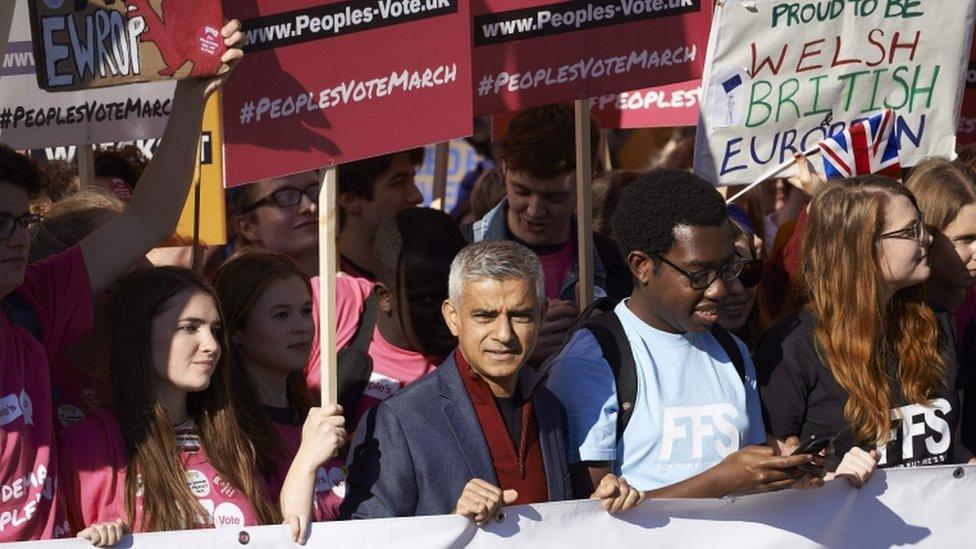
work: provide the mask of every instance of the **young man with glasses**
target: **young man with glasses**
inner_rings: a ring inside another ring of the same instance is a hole
[[[260,181],[236,191],[233,200],[234,226],[240,240],[241,247],[252,246],[272,252],[284,254],[296,260],[311,277],[318,273],[318,197],[320,188],[321,172],[311,171],[285,177]]]
[[[635,291],[611,313],[617,317],[629,344],[617,353],[634,357],[636,397],[619,402],[617,390],[621,386],[593,331],[581,328],[553,361],[547,385],[566,406],[569,421],[570,455],[577,491],[584,493],[608,474],[624,475],[635,486],[655,497],[710,497],[787,488],[805,476],[796,466],[821,462],[812,455],[776,456],[766,443],[753,365],[744,344],[713,327],[721,308],[748,262],[736,253],[724,200],[710,184],[683,170],[650,172],[627,188],[614,218],[614,233],[635,280]],[[730,353],[719,338],[736,347]],[[617,419],[622,415],[630,417],[622,426]]]

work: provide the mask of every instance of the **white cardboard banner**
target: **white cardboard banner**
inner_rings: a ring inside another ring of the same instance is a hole
[[[49,93],[39,89],[36,78],[27,0],[0,0],[4,4],[16,2],[8,43],[0,64],[0,142],[17,149],[38,149],[57,146],[112,142],[161,137],[168,119],[175,83],[168,82],[128,85],[89,91]]]
[[[856,548],[904,546],[941,548],[971,546],[976,538],[976,466],[940,466],[878,471],[863,489],[853,489],[843,480],[834,480],[820,490],[782,492],[718,500],[649,500],[634,510],[611,517],[594,501],[576,501],[506,508],[503,520],[481,529],[459,516],[445,516],[320,523],[313,525],[307,547],[328,549],[368,547],[454,548],[539,547],[605,549],[617,547],[733,547],[802,549],[807,547]],[[127,536],[120,545],[137,549],[168,549],[174,547],[206,547],[210,549],[295,548],[279,525],[241,529],[231,528]],[[91,547],[79,539],[10,545],[54,549]]]
[[[751,183],[762,177],[764,172],[792,158],[794,152],[809,151],[827,136],[845,129],[848,124],[890,107],[898,115],[895,130],[900,137],[902,166],[912,166],[929,155],[954,156],[955,136],[974,21],[974,3],[970,0],[829,0],[785,2],[780,0],[730,0],[716,8],[708,48],[695,155],[695,172],[718,185]]]

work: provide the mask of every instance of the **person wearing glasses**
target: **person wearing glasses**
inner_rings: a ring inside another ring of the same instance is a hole
[[[48,539],[71,534],[64,512],[63,497],[58,486],[58,464],[49,362],[92,329],[92,296],[108,288],[154,246],[174,231],[191,183],[206,99],[224,83],[232,67],[242,58],[243,35],[236,20],[223,27],[222,35],[227,51],[221,56],[225,65],[219,77],[182,80],[175,87],[172,112],[155,159],[147,167],[125,210],[67,251],[35,264],[27,264],[30,236],[36,232],[40,218],[29,213],[29,200],[41,191],[41,175],[31,161],[4,145],[0,145],[0,297],[3,303],[0,319],[0,368],[0,460],[3,464],[0,485],[21,487],[0,502],[0,542]],[[95,543],[106,545],[119,541],[121,524],[93,525],[77,534]]]
[[[310,171],[285,177],[265,180],[243,187],[236,191],[232,199],[232,223],[239,240],[238,248],[251,247],[288,256],[295,260],[310,277],[318,274],[318,204],[321,176],[321,171]]]
[[[957,392],[958,368],[948,314],[936,314],[924,300],[922,286],[932,271],[929,260],[932,241],[912,193],[897,181],[881,176],[864,176],[826,183],[811,201],[800,257],[797,289],[804,304],[797,314],[783,320],[768,332],[755,356],[770,443],[785,454],[801,440],[811,437],[834,437],[835,453],[827,460],[828,478],[844,477],[857,487],[867,481],[875,467],[906,467],[952,463],[972,457],[956,443],[961,404]]]
[[[718,324],[741,339],[750,350],[754,350],[762,334],[759,318],[759,309],[756,305],[757,289],[762,277],[763,261],[757,257],[756,249],[753,245],[753,238],[750,230],[735,219],[729,221],[735,238],[735,247],[739,257],[746,261],[738,278],[739,285],[732,285],[729,289],[729,295],[719,309]]]
[[[608,473],[626,477],[631,484],[656,498],[714,497],[787,488],[806,477],[796,466],[818,465],[822,458],[813,455],[777,456],[767,445],[752,362],[743,343],[715,327],[722,307],[733,291],[742,291],[738,279],[747,263],[737,254],[724,200],[711,184],[690,173],[676,170],[651,171],[626,188],[614,218],[613,232],[635,280],[633,293],[613,310],[630,345],[618,354],[631,353],[636,367],[636,399],[619,402],[616,377],[593,332],[588,329],[578,330],[552,363],[547,384],[567,409],[569,428],[569,454],[577,495],[597,485]],[[715,334],[719,334],[735,347],[730,353]],[[620,433],[618,419],[622,415],[631,415]],[[736,359],[743,368],[739,375]]]

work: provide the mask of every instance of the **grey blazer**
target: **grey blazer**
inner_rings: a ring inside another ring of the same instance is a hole
[[[435,371],[371,409],[361,420],[353,439],[349,454],[346,494],[339,517],[358,519],[450,514],[467,483],[475,477],[497,485],[491,455],[476,414],[452,355]],[[549,501],[573,499],[567,456],[567,422],[564,407],[546,387],[540,385],[531,395],[547,477]],[[540,374],[526,366],[520,373],[518,389],[525,396],[539,382]]]

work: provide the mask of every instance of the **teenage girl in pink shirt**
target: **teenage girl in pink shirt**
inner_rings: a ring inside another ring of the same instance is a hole
[[[280,514],[266,496],[266,485],[257,471],[254,447],[245,435],[232,395],[232,378],[228,365],[222,318],[214,291],[197,275],[188,269],[161,267],[133,273],[120,282],[113,309],[113,354],[109,374],[114,390],[114,410],[99,410],[82,422],[63,431],[60,441],[62,484],[69,520],[76,531],[95,523],[122,521],[134,532],[161,531],[214,526],[238,527],[279,522]]]
[[[277,499],[289,468],[294,461],[314,486],[313,508],[300,513],[308,519],[322,521],[336,518],[341,498],[333,492],[324,469],[319,466],[344,442],[344,420],[339,407],[312,408],[304,374],[315,330],[312,314],[312,295],[308,277],[296,261],[285,255],[261,252],[248,252],[232,258],[217,271],[214,283],[224,314],[230,343],[231,376],[239,409],[244,413],[241,420],[256,450],[259,468],[268,480],[271,499]]]

